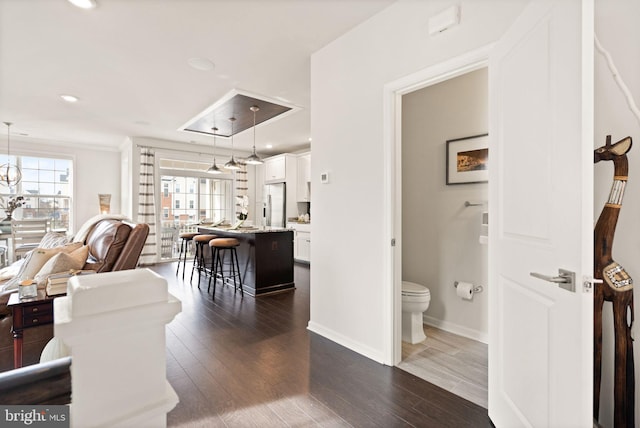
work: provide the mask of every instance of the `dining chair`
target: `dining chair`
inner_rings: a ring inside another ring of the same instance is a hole
[[[50,228],[50,219],[44,218],[32,218],[34,219],[12,220],[12,239],[13,259],[17,260],[23,257],[29,251],[36,248]]]

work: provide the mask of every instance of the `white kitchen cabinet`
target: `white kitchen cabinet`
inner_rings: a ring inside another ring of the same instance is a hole
[[[285,156],[275,156],[264,161],[265,183],[274,182],[279,182],[286,181],[287,177],[286,174],[287,170],[286,166],[287,160]]]
[[[311,227],[309,223],[305,224],[303,223],[287,222],[287,228],[294,230],[294,259],[298,261],[310,262],[310,251],[311,231]]]
[[[297,202],[310,202],[310,184],[311,180],[310,167],[310,155],[308,152],[307,154],[299,155],[297,159]]]
[[[310,262],[310,249],[311,233],[307,232],[297,231],[296,236],[296,243],[295,247],[297,248],[297,253],[295,259]]]

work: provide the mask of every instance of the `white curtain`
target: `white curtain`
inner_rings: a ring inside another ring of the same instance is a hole
[[[139,197],[138,216],[137,221],[141,223],[145,223],[149,225],[149,235],[147,239],[140,258],[140,265],[154,264],[157,260],[156,229],[156,215],[154,177],[155,155],[154,151],[149,148],[141,148],[140,160]]]

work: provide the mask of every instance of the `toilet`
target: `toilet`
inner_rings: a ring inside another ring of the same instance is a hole
[[[421,342],[426,339],[423,326],[423,313],[428,309],[430,301],[430,292],[427,287],[407,281],[402,281],[402,341],[408,342],[414,344]]]

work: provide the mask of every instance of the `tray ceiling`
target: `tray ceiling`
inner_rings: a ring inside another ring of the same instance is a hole
[[[233,136],[253,127],[253,112],[249,109],[253,106],[260,107],[256,114],[256,126],[299,110],[299,107],[279,104],[272,100],[268,100],[234,90],[182,126],[179,130],[214,136],[213,127],[219,128],[215,135],[222,137],[231,137],[232,133],[231,116],[236,119],[233,124]]]

